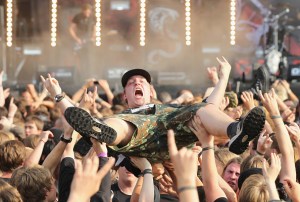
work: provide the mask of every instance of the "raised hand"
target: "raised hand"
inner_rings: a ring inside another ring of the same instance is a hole
[[[264,159],[263,164],[263,174],[266,180],[274,183],[277,178],[281,169],[281,162],[280,158],[277,154],[273,153],[271,153],[271,163],[269,167],[268,168],[266,159]]]
[[[52,97],[56,97],[55,96],[62,93],[62,90],[60,86],[58,81],[49,74],[48,73],[48,78],[45,79],[43,76],[40,76],[43,83],[45,87],[48,91]]]
[[[266,152],[271,146],[273,142],[269,135],[270,134],[266,134],[266,130],[264,130],[260,133],[259,138],[257,144],[257,149],[256,149],[259,153],[263,154],[267,153]]]
[[[178,182],[178,186],[187,186],[194,185],[195,187],[195,181],[197,173],[197,154],[194,152],[184,147],[179,150],[177,148],[175,141],[174,133],[172,130],[168,130],[168,142],[169,154],[172,162],[174,166],[174,172],[177,178]]]
[[[12,97],[9,104],[8,114],[8,118],[13,118],[18,109],[17,105],[14,103],[14,98]]]
[[[103,142],[103,143],[98,142],[96,139],[92,138],[90,138],[91,141],[93,145],[93,148],[97,155],[99,155],[101,153],[106,153],[107,155],[108,151],[107,148],[106,143]]]
[[[214,85],[216,85],[219,79],[218,76],[217,68],[213,66],[214,67],[207,67],[207,71],[209,79],[211,80]]]
[[[274,90],[275,89],[270,89],[272,90],[268,93],[265,93],[263,96],[261,91],[259,91],[259,96],[264,106],[270,114],[271,116],[274,115],[280,115],[279,109],[278,106],[276,99],[276,94]]]
[[[243,104],[248,111],[249,111],[255,107],[254,102],[253,93],[249,91],[245,91],[243,92],[242,93],[241,98],[243,102]]]
[[[284,187],[284,188],[290,199],[292,199],[293,202],[300,202],[300,184],[298,183],[293,179],[285,179],[283,183]]]
[[[158,180],[159,184],[159,186],[160,190],[161,190],[166,193],[174,196],[177,196],[176,187],[176,186],[171,177],[165,173],[164,173],[160,179]]]
[[[146,158],[130,157],[131,162],[138,168],[143,172],[146,169],[151,169],[152,171],[152,167],[150,163]]]
[[[102,89],[107,90],[108,89],[109,91],[110,88],[108,83],[107,80],[100,79],[98,82],[99,82],[99,85]]]
[[[290,90],[290,84],[285,80],[281,80],[280,82],[283,87],[288,91]]]
[[[40,141],[43,141],[45,144],[47,142],[49,138],[52,139],[54,138],[54,136],[52,132],[50,131],[43,131],[40,136]]]
[[[71,186],[71,190],[68,202],[79,201],[86,201],[91,199],[89,198],[99,190],[99,187],[103,178],[113,165],[115,160],[111,157],[108,162],[99,170],[98,171],[99,163],[99,159],[97,156],[93,155],[94,156],[89,156],[82,164],[80,160],[76,161],[76,169]]]
[[[229,77],[229,75],[231,70],[231,66],[227,60],[226,61],[225,57],[222,56],[222,60],[221,60],[218,58],[216,58],[219,64],[219,71],[218,69],[219,73],[218,71],[219,77],[221,79],[225,79],[223,78],[228,79]]]
[[[95,86],[93,93],[89,92],[90,93],[87,93],[87,89],[85,89],[85,94],[84,92],[83,97],[80,102],[79,107],[87,109],[91,109],[91,108],[95,103],[95,101],[98,95],[97,94],[97,87]]]
[[[209,145],[212,146],[213,144],[213,136],[208,134],[206,130],[202,124],[200,117],[199,117],[195,115],[191,120],[190,125],[189,127],[191,131],[195,134],[200,142],[201,142],[203,148]]]
[[[286,128],[290,136],[292,141],[296,144],[299,145],[300,143],[300,129],[297,123],[293,122],[291,123],[289,124],[291,125],[285,125]]]

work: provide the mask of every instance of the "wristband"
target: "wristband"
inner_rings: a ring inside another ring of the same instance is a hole
[[[57,94],[54,98],[54,99],[56,103],[60,102],[64,97],[65,99],[65,93],[64,92],[60,94]]]
[[[214,147],[206,147],[204,148],[203,148],[201,152],[200,152],[198,156],[201,156],[203,152],[211,149],[212,150],[214,150]]]
[[[151,174],[152,176],[152,169],[146,169],[141,173],[142,175],[143,176],[146,174]]]
[[[67,139],[63,137],[65,136],[61,135],[60,140],[61,141],[66,143],[67,144],[72,142],[72,138],[68,139]]]
[[[96,155],[99,157],[107,157],[107,153],[106,152],[102,152]]]
[[[283,118],[279,115],[273,115],[272,114],[271,119]]]
[[[184,191],[189,190],[196,189],[196,187],[194,186],[184,186],[179,188],[178,188],[177,192],[180,193]]]

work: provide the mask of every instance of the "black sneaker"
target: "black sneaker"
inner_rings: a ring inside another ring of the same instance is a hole
[[[264,93],[268,92],[270,87],[270,75],[269,71],[265,65],[261,66],[256,70],[256,72],[255,80],[251,87],[250,91],[254,94],[254,98],[259,100],[259,90],[261,90],[263,94]]]
[[[88,112],[80,108],[74,107],[70,107],[65,110],[65,111],[64,115],[67,121],[79,134],[85,138],[90,138],[90,137],[94,138],[98,141],[100,142],[104,142],[108,144],[110,144],[114,142],[117,136],[117,135],[116,131],[112,128],[108,126],[103,122],[97,119],[92,117]]]
[[[234,153],[239,154],[243,153],[248,147],[249,142],[253,139],[258,135],[259,135],[263,128],[264,128],[265,122],[265,114],[263,109],[259,107],[255,107],[250,111],[248,113],[245,117],[241,118],[241,119],[237,124],[236,130],[234,131],[236,135],[235,135],[230,139],[229,144],[229,150]]]

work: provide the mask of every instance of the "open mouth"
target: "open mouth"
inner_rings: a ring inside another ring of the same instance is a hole
[[[144,96],[143,95],[143,91],[140,89],[136,89],[135,92],[135,96],[140,97]]]

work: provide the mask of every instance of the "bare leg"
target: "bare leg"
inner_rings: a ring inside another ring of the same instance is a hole
[[[202,123],[206,129],[209,133],[215,136],[226,136],[227,138],[227,130],[228,126],[235,121],[230,117],[218,109],[215,105],[209,104],[204,107],[202,107],[198,110],[196,114],[200,117]]]
[[[114,146],[119,144],[124,145],[128,144],[135,130],[134,126],[123,120],[118,118],[109,118],[104,121],[108,126],[109,126],[113,128],[117,133],[117,137],[115,141],[111,144],[110,145]]]

